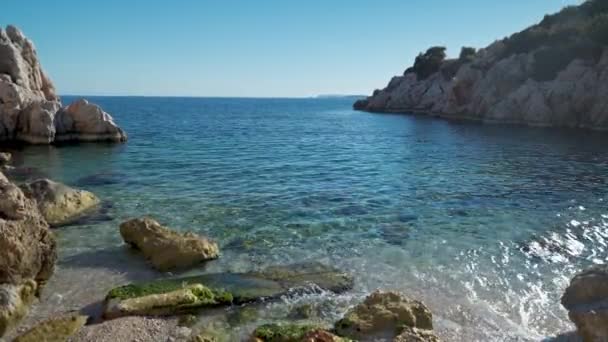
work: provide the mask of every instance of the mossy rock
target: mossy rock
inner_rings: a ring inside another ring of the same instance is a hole
[[[171,315],[191,312],[206,308],[234,304],[241,304],[253,302],[262,299],[276,298],[298,288],[316,286],[322,289],[337,292],[341,292],[352,287],[352,278],[344,273],[320,264],[313,264],[309,266],[301,265],[273,267],[260,272],[244,273],[228,273],[210,274],[188,277],[164,279],[146,283],[125,285],[111,290],[106,297],[105,317],[117,317],[127,315]]]
[[[265,324],[255,329],[252,336],[265,342],[300,342],[308,333],[319,329],[319,326],[309,325],[287,324]]]
[[[56,319],[52,319],[44,322],[36,326],[13,340],[15,342],[30,342],[51,341],[55,342],[66,341],[73,335],[75,334],[86,324],[88,317],[86,316],[76,315],[78,316],[73,316]]]

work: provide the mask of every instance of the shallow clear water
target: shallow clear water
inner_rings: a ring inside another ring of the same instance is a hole
[[[267,304],[261,319],[277,319],[298,302],[333,302],[322,310],[321,319],[328,323],[372,289],[399,289],[430,304],[440,336],[450,340],[536,340],[572,329],[558,300],[570,277],[584,266],[607,261],[608,213],[605,198],[608,191],[608,137],[601,133],[456,123],[422,117],[372,114],[351,111],[351,99],[207,99],[185,98],[100,98],[91,99],[103,106],[130,135],[127,145],[86,144],[57,147],[31,147],[16,151],[17,163],[38,168],[51,178],[91,190],[108,203],[106,219],[57,229],[62,258],[45,300],[37,309],[39,316],[97,301],[112,285],[159,276],[122,245],[117,224],[128,218],[150,214],[166,225],[181,230],[194,230],[218,240],[223,257],[191,272],[245,271],[268,265],[313,260],[335,265],[356,275],[356,289],[345,295],[314,294]]]

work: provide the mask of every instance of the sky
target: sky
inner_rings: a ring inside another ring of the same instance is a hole
[[[3,0],[0,25],[15,24],[34,42],[43,66],[62,95],[218,96],[255,97],[301,97],[325,94],[369,94],[376,88],[383,88],[392,76],[400,74],[411,64],[418,53],[433,45],[442,45],[448,47],[448,55],[457,56],[461,46],[482,47],[541,20],[545,14],[554,12],[578,0],[372,0],[67,0]]]

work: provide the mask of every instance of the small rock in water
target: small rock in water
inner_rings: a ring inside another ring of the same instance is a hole
[[[173,231],[161,225],[156,221],[150,218],[141,218],[127,221],[120,225],[120,233],[124,241],[140,250],[145,257],[150,260],[153,266],[160,271],[168,271],[173,269],[186,268],[210,259],[216,259],[219,255],[219,249],[216,243],[190,232],[183,234]]]
[[[586,342],[599,341],[608,341],[608,297],[608,265],[596,265],[578,274],[572,279],[561,300],[562,305],[568,310],[570,319],[574,322],[577,327],[580,334]]]
[[[0,166],[2,166],[6,165],[10,163],[12,159],[12,155],[10,153],[4,152],[0,152]]]

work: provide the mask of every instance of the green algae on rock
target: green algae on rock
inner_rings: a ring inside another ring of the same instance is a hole
[[[189,277],[163,279],[146,283],[126,285],[112,289],[106,297],[106,303],[105,316],[109,318],[130,315],[171,315],[195,311],[206,308],[225,305],[249,303],[266,298],[276,298],[290,291],[300,288],[318,287],[322,289],[337,292],[345,291],[353,287],[352,278],[348,275],[330,267],[319,264],[308,266],[301,264],[297,268],[285,266],[285,269],[293,269],[288,272],[279,272],[274,268],[268,268],[273,272],[231,273],[207,274]]]
[[[155,268],[161,271],[166,271],[189,267],[207,260],[216,259],[219,255],[219,249],[216,243],[190,232],[182,234],[165,227],[156,221],[150,218],[139,218],[123,222],[120,226],[120,233],[124,241],[134,247],[140,250],[145,257],[149,260]]]
[[[17,324],[21,319],[27,315],[30,306],[36,297],[37,285],[35,281],[31,280],[27,280],[22,285],[16,285],[4,284],[0,285],[0,337]]]
[[[313,325],[285,324],[265,324],[255,329],[251,336],[265,342],[300,342],[309,332],[321,329],[317,326]]]
[[[48,320],[36,326],[14,339],[14,342],[32,342],[49,341],[58,342],[67,341],[71,336],[75,334],[86,324],[88,317],[80,315],[64,317],[61,318]]]

